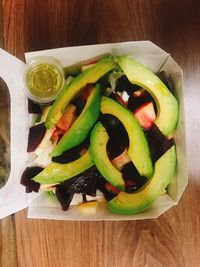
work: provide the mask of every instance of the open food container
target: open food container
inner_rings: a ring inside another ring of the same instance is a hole
[[[0,190],[0,218],[7,216],[28,207],[28,218],[64,220],[132,220],[156,218],[178,203],[179,200],[188,182],[187,171],[185,136],[184,101],[182,71],[180,67],[168,53],[149,41],[138,41],[134,42],[128,42],[72,47],[61,48],[27,53],[25,54],[26,62],[30,62],[33,58],[44,57],[51,57],[60,62],[63,69],[72,69],[81,64],[93,61],[108,55],[120,56],[121,55],[126,55],[138,61],[154,72],[164,71],[172,82],[179,105],[179,116],[176,130],[175,139],[177,157],[176,169],[172,181],[168,186],[166,193],[159,196],[155,202],[145,211],[132,215],[121,215],[112,213],[106,205],[102,205],[94,214],[84,214],[79,212],[76,201],[72,201],[70,208],[66,211],[62,210],[59,203],[50,201],[45,197],[43,193],[31,193],[27,194],[24,187],[20,183],[21,176],[30,161],[30,156],[27,152],[27,143],[30,124],[30,117],[28,111],[28,101],[24,91],[24,73],[27,67],[25,63],[19,60],[2,49],[0,51],[0,76],[2,80],[1,85],[4,89],[9,91],[10,97],[10,155],[7,159],[9,162],[10,173],[6,183]],[[2,107],[0,111],[3,117],[4,112]],[[0,103],[4,103],[2,98]]]

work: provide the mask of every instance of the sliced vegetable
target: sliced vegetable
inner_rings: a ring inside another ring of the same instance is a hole
[[[94,165],[92,167],[77,175],[72,178],[72,179],[64,181],[64,183],[63,183],[68,190],[68,191],[76,193],[81,193],[85,195],[94,196],[92,197],[96,196],[96,192],[100,174],[99,173]]]
[[[39,189],[41,189],[39,190],[43,192],[50,191],[55,191],[56,187],[57,184],[58,186],[58,183],[54,183],[56,184],[41,184]]]
[[[123,178],[125,182],[125,187],[126,187],[125,191],[129,193],[132,193],[141,189],[148,181],[149,180],[145,177],[140,175],[136,168],[132,162],[128,162],[130,163],[125,164],[121,170]]]
[[[70,127],[71,126],[73,121],[74,121],[74,117],[76,112],[76,107],[74,105],[70,104],[67,105],[69,106],[67,106],[63,115],[60,119],[56,124],[56,126],[62,130],[67,131]]]
[[[32,179],[34,181],[43,184],[47,184],[60,183],[73,177],[81,173],[89,168],[94,165],[93,164],[92,159],[88,150],[83,156],[76,160],[69,163],[64,164],[56,163],[52,163],[41,172]]]
[[[134,115],[142,127],[146,129],[150,129],[154,122],[156,118],[156,114],[154,109],[153,104],[152,102],[147,102],[149,103],[144,104],[138,108],[134,111]]]
[[[43,123],[36,125],[30,128],[29,133],[28,139],[28,143],[27,152],[31,152],[35,150],[38,147],[42,140],[45,135],[46,131],[46,127],[45,127],[44,123]]]
[[[53,104],[53,105],[48,114],[45,124],[47,128],[52,128],[55,124],[62,116],[62,114],[65,108],[68,104],[80,91],[83,87],[89,83],[94,83],[99,80],[99,78],[103,76],[106,73],[115,67],[116,63],[113,59],[111,56],[104,58],[96,63],[93,67],[86,70],[79,75],[75,78],[66,86],[65,86],[63,90],[59,96]]]
[[[121,154],[129,145],[129,140],[128,135],[125,128],[121,122],[118,118],[110,114],[101,114],[100,121],[102,123],[106,130],[109,136],[109,139],[107,145],[107,150],[109,158],[109,159],[113,159]]]
[[[32,178],[42,171],[44,169],[40,167],[27,167],[24,171],[21,177],[20,183],[26,187],[26,192],[29,193],[33,191],[35,192],[39,192],[38,191],[40,187],[40,184],[32,180]]]
[[[174,145],[174,141],[173,139],[169,139],[163,135],[163,134],[155,124],[153,124],[153,125],[146,133],[146,135],[150,149],[151,157],[154,164],[168,149],[169,149]]]
[[[29,99],[28,100],[28,112],[32,114],[41,114],[41,109],[40,105],[39,105],[35,103]]]
[[[124,190],[125,189],[123,180],[122,175],[112,164],[108,157],[106,148],[109,137],[106,131],[106,130],[100,122],[98,122],[92,130],[90,142],[91,142],[90,151],[93,159],[97,168],[103,177],[110,183],[116,187],[122,190]]]
[[[148,208],[161,194],[171,181],[174,174],[176,163],[176,153],[174,145],[155,163],[155,169],[152,177],[147,185],[141,190],[135,193],[131,193],[120,192],[117,197],[108,202],[108,206],[113,213],[122,214],[132,214],[141,212]]]
[[[111,162],[118,170],[122,170],[120,169],[126,164],[130,162],[131,162],[131,160],[129,156],[128,157],[127,149],[125,149],[121,154],[112,160],[111,161]]]
[[[47,106],[44,106],[43,109],[41,116],[41,120],[39,121],[44,122],[45,122],[46,119],[49,111],[51,107],[51,105]]]
[[[96,85],[96,86],[92,91],[82,112],[80,115],[71,127],[63,136],[56,146],[52,153],[51,154],[53,157],[61,155],[63,152],[69,149],[78,145],[82,142],[84,141],[99,115],[100,109],[100,101],[101,91],[99,85]]]
[[[78,205],[78,208],[81,213],[87,215],[92,215],[96,213],[99,206],[99,205],[98,201],[90,201],[88,202],[82,203]]]
[[[75,193],[78,194],[82,193],[85,197],[86,194],[92,196],[96,196],[97,187],[99,179],[100,174],[96,171],[96,167],[91,167],[91,168],[77,175],[61,184],[57,186],[56,190],[56,194],[61,204],[63,209],[66,210],[69,206]]]
[[[87,85],[84,89],[84,90],[81,95],[80,98],[81,98],[86,101],[87,101],[87,100],[91,93],[94,86],[92,85],[94,84],[87,84]]]
[[[53,127],[52,129],[46,129],[45,134],[42,139],[38,146],[37,147],[34,151],[35,154],[38,155],[43,152],[43,150],[47,148],[49,144],[49,141],[51,144],[51,140],[50,142],[53,133],[54,131]],[[43,123],[42,123],[43,125],[45,124]]]
[[[56,157],[52,157],[52,161],[54,162],[61,163],[67,163],[75,160],[79,158],[86,152],[89,147],[90,143],[89,136],[84,140],[84,142],[79,145],[68,150],[64,152],[60,155]]]
[[[50,154],[52,151],[54,147],[54,146],[50,140],[49,140],[46,145],[45,148],[41,149],[39,154],[38,155],[35,153],[37,156],[35,160],[34,161],[35,164],[39,166],[44,168],[48,166],[52,161],[52,159],[50,155]]]
[[[64,185],[63,184],[59,184],[56,188],[56,196],[61,205],[63,210],[66,211],[68,208],[71,202],[74,195],[74,193],[72,192],[68,192],[68,191]]]
[[[104,114],[110,114],[115,116],[116,117],[121,121],[125,128],[127,132],[129,139],[128,155],[138,170],[140,174],[144,176],[149,177],[151,176],[153,172],[153,168],[151,160],[150,153],[147,141],[143,131],[141,127],[131,112],[127,109],[121,105],[111,99],[107,97],[103,96],[101,102],[101,112]]]
[[[155,123],[164,135],[169,136],[176,126],[178,118],[178,105],[177,101],[173,95],[165,85],[154,73],[138,62],[126,56],[120,56],[115,58],[131,83],[136,84],[147,90],[151,94],[155,101],[157,106],[157,117]]]
[[[156,112],[157,111],[155,102],[151,95],[150,96],[149,92],[143,89],[141,89],[132,93],[129,98],[127,106],[129,110],[134,111],[143,105],[145,105],[147,103],[152,102],[154,104],[154,108]]]

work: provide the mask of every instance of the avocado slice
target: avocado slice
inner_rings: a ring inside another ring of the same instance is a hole
[[[52,163],[32,179],[33,180],[41,184],[49,184],[60,183],[73,177],[79,174],[93,166],[94,164],[91,156],[89,151],[88,149],[81,157],[74,161],[67,163],[63,164],[57,163]]]
[[[136,84],[147,90],[151,94],[155,101],[157,106],[157,117],[155,123],[163,134],[166,136],[168,136],[172,133],[176,126],[178,118],[178,103],[176,99],[173,95],[168,89],[165,85],[154,73],[138,62],[126,56],[120,56],[115,58],[125,74],[131,83]]]
[[[121,105],[113,100],[107,97],[103,96],[101,99],[101,105],[100,109],[103,114],[111,114],[118,118],[121,121],[125,128],[127,132],[129,139],[129,145],[128,152],[127,150],[128,155],[134,164],[140,174],[141,175],[147,177],[147,178],[151,176],[153,172],[153,168],[148,145],[146,138],[142,129],[138,122],[134,116],[131,111]],[[98,151],[95,152],[99,153]]]
[[[52,128],[61,117],[64,109],[71,100],[79,93],[81,89],[89,83],[94,83],[106,73],[113,69],[117,63],[114,61],[112,56],[109,56],[104,58],[99,61],[91,68],[84,71],[76,77],[68,84],[65,86],[63,90],[59,96],[55,101],[52,106],[47,116],[45,123],[46,128]]]
[[[109,182],[113,185],[121,190],[125,190],[125,184],[122,175],[122,173],[115,168],[110,161],[108,157],[106,148],[109,137],[106,130],[103,126],[101,122],[98,122],[93,129],[91,134],[90,141],[91,143],[90,148],[90,152],[93,159],[97,168],[103,177]]]
[[[100,108],[101,91],[100,86],[98,83],[95,88],[93,88],[84,108],[81,113],[77,119],[71,127],[63,136],[54,149],[51,154],[52,158],[60,155],[65,151],[80,144],[87,136],[90,130],[99,116]]]
[[[155,169],[152,177],[149,181],[147,185],[140,191],[131,194],[123,192],[120,192],[115,198],[108,202],[108,206],[111,210],[114,213],[127,215],[141,212],[148,208],[161,194],[171,181],[173,177],[176,165],[176,155],[175,146],[172,146],[168,151],[163,154],[159,160],[155,164]]]

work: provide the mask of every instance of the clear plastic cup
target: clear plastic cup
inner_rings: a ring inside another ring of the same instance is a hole
[[[65,76],[64,78],[64,72],[61,66],[58,61],[51,57],[38,57],[33,59],[27,64],[27,68],[24,74],[25,92],[28,97],[35,102],[43,104],[51,102],[56,99],[59,94],[63,88]]]

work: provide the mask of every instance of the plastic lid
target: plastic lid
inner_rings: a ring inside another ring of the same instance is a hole
[[[64,72],[58,61],[53,58],[49,57],[39,57],[31,60],[25,72],[24,78],[25,88],[25,92],[29,98],[36,102],[41,103],[47,103],[53,101],[58,95],[61,91],[63,87],[64,81]]]

